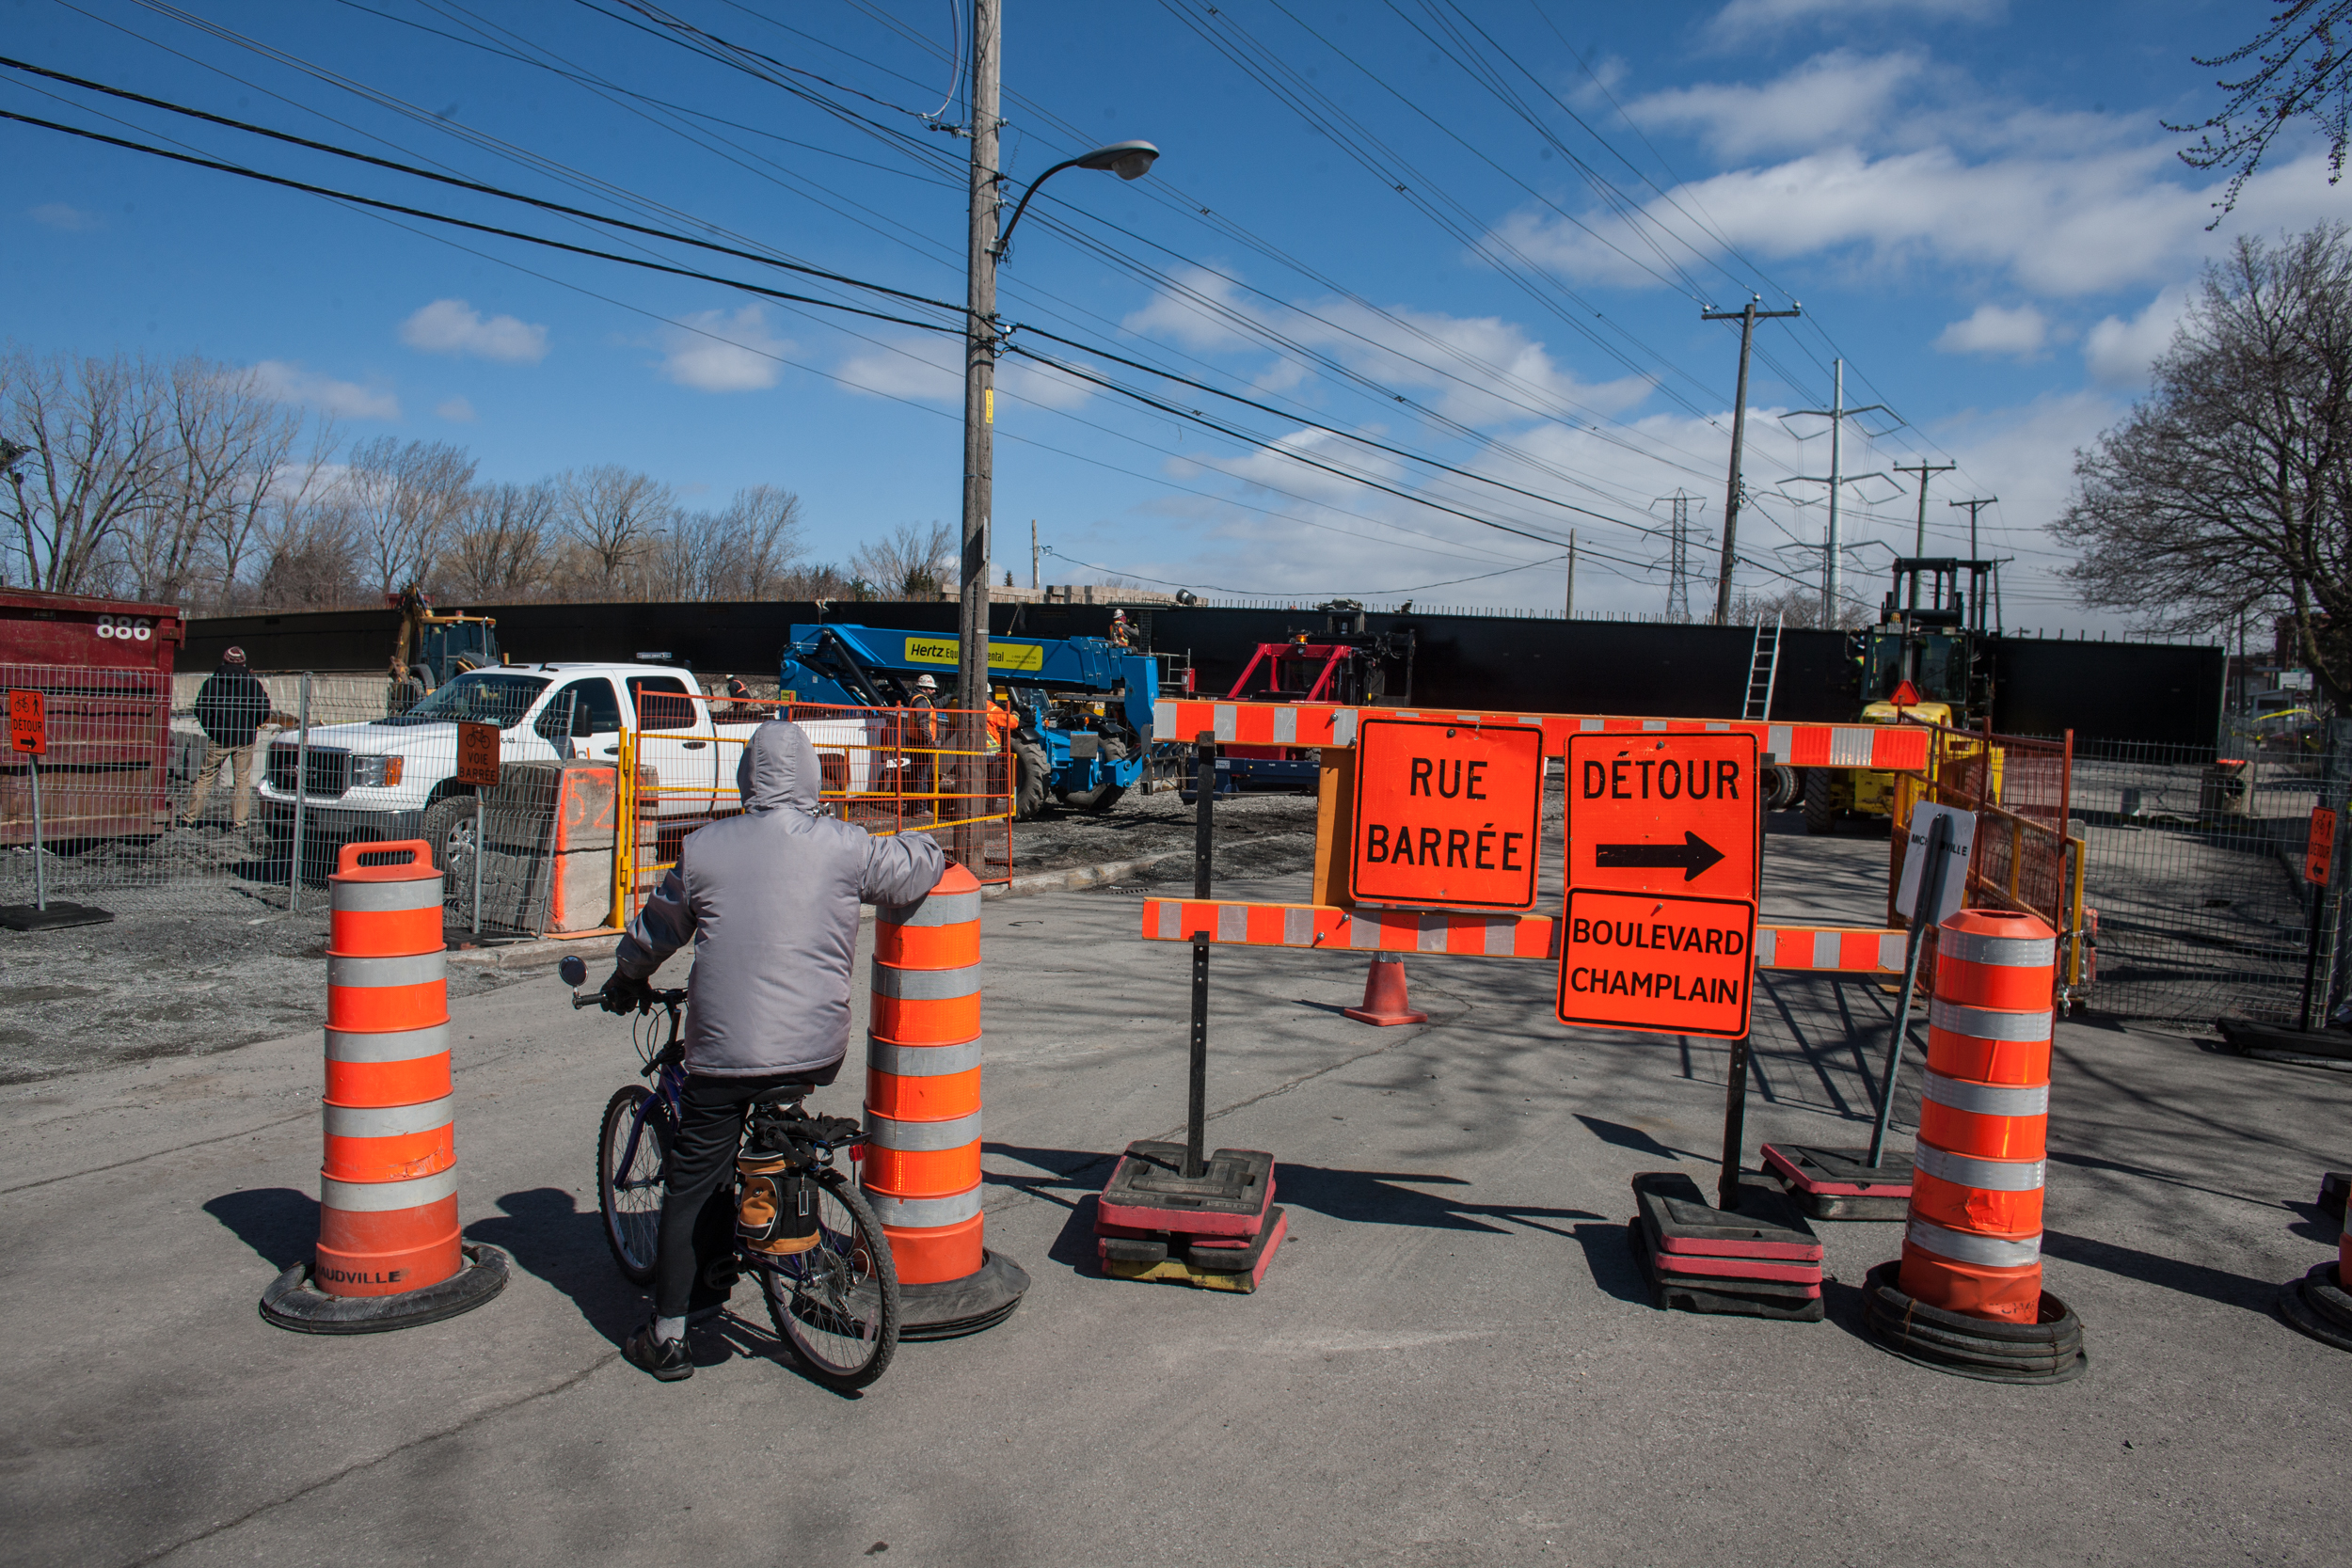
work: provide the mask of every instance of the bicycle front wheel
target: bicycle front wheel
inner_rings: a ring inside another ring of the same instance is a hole
[[[886,1239],[853,1180],[829,1169],[817,1175],[818,1242],[808,1252],[790,1256],[748,1255],[757,1270],[774,1327],[812,1380],[845,1393],[869,1386],[886,1370],[899,1340],[899,1287]]]
[[[605,1110],[599,1136],[598,1199],[606,1240],[624,1275],[636,1285],[648,1285],[653,1278],[672,1134],[671,1117],[666,1104],[643,1085],[628,1085],[614,1093]]]

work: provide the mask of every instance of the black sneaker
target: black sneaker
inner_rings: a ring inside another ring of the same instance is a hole
[[[694,1367],[683,1339],[663,1340],[657,1338],[654,1325],[649,1323],[627,1341],[623,1348],[624,1358],[662,1381],[678,1381],[692,1376]]]

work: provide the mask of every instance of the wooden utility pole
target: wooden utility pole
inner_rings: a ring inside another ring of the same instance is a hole
[[[1947,507],[1966,507],[1970,514],[1969,535],[1969,555],[1972,560],[1979,557],[1978,515],[1983,506],[1997,502],[1998,497],[1959,500],[1947,502]]]
[[[1754,327],[1757,320],[1800,316],[1801,306],[1779,311],[1758,311],[1754,295],[1741,310],[1730,313],[1703,309],[1703,321],[1739,320],[1741,324],[1724,535],[1722,543],[1714,625],[1729,624],[1737,521],[1741,497],[1741,477],[1748,376]]]
[[[1910,466],[1894,466],[1897,473],[1917,473],[1920,477],[1914,558],[1924,557],[1924,527],[1929,480],[1936,473],[1951,471],[1956,467],[1956,464],[1930,465],[1923,460],[1920,464]]]
[[[1571,530],[1568,538],[1566,582],[1565,608],[1565,618],[1573,620],[1577,560],[1577,539],[1575,531]]]
[[[995,316],[1000,201],[998,163],[1001,14],[998,0],[974,0],[969,141],[968,283],[957,707],[973,713],[985,708],[988,699],[990,602],[988,578],[993,485],[993,370],[999,347]],[[957,721],[953,745],[960,753],[956,790],[977,808],[981,786],[977,768],[960,765],[981,754],[985,730],[967,719]],[[976,875],[981,874],[981,834],[975,824],[954,831],[954,858]]]

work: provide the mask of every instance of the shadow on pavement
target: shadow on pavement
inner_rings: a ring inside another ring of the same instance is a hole
[[[644,1321],[646,1294],[621,1275],[603,1239],[599,1215],[578,1210],[569,1192],[545,1187],[506,1194],[496,1201],[505,1216],[480,1220],[466,1227],[467,1238],[502,1247],[519,1268],[537,1276],[573,1300],[585,1321],[617,1346]]]
[[[312,1194],[280,1187],[246,1190],[213,1198],[201,1207],[279,1272],[310,1259],[318,1237],[319,1204]]]
[[[1581,1114],[1576,1114],[1576,1119],[1581,1123],[1597,1137],[1605,1143],[1641,1153],[1675,1160],[1686,1157],[1704,1160],[1709,1157],[1691,1151],[1676,1149],[1662,1144],[1647,1132],[1633,1127]]]
[[[2046,1255],[2118,1275],[2267,1315],[2280,1282],[2255,1278],[2063,1232],[2044,1230],[2042,1250]]]
[[[1652,1306],[1651,1291],[1631,1254],[1626,1225],[1597,1221],[1575,1226],[1571,1233],[1582,1248],[1587,1265],[1597,1286],[1613,1298],[1634,1305]]]

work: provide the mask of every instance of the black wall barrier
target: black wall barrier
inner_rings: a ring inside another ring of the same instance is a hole
[[[1745,691],[1754,634],[1750,627],[1473,616],[1371,614],[1371,631],[1411,626],[1418,635],[1411,696],[1419,705],[1736,719]],[[1995,727],[2009,733],[2215,746],[2223,700],[2224,650],[2217,646],[2005,638],[1995,641]],[[515,661],[625,660],[658,655],[705,673],[773,680],[788,626],[823,619],[952,634],[959,610],[954,603],[834,601],[821,615],[813,601],[466,606],[497,616],[500,644]],[[242,644],[256,669],[372,670],[385,666],[397,623],[389,610],[192,619],[181,668],[209,670],[228,644]],[[1317,610],[1153,606],[1129,610],[1151,648],[1192,655],[1200,694],[1223,696],[1260,643],[1326,629]],[[1772,716],[1793,721],[1849,721],[1859,714],[1845,633],[1786,631]],[[993,605],[993,632],[1054,638],[1104,634],[1111,613],[1106,605]]]

